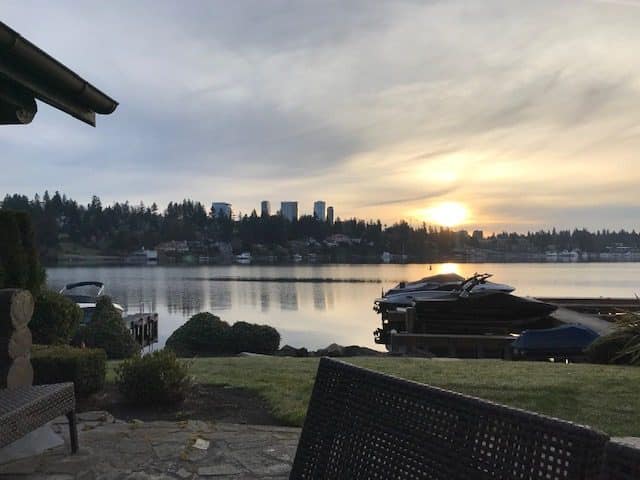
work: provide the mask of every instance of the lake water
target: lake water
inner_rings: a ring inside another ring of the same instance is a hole
[[[276,327],[282,335],[282,343],[312,349],[322,348],[333,342],[345,345],[355,344],[380,349],[373,341],[372,332],[379,327],[379,319],[372,309],[376,296],[403,280],[414,280],[437,273],[456,272],[464,276],[479,272],[493,273],[495,281],[516,287],[516,294],[533,296],[630,297],[640,292],[640,263],[558,263],[484,264],[335,265],[258,266],[138,267],[56,267],[47,269],[49,287],[59,290],[66,283],[88,280],[105,282],[107,293],[132,313],[140,311],[141,304],[148,311],[157,311],[160,316],[159,338],[161,346],[173,331],[198,311],[211,311],[229,323],[239,321],[266,324]]]

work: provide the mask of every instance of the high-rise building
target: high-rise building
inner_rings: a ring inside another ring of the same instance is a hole
[[[325,211],[326,207],[326,202],[324,201],[316,201],[315,203],[314,201],[314,206],[313,210],[314,216],[317,220],[324,222],[326,219]]]
[[[232,213],[231,208],[231,204],[223,202],[212,202],[212,209],[215,213],[216,217],[224,217],[231,218]]]
[[[326,219],[329,224],[333,224],[334,220],[334,208],[333,206],[329,206],[327,209],[327,215]]]
[[[281,207],[280,212],[283,217],[288,219],[289,221],[293,221],[297,220],[298,216],[298,201],[281,201]]]
[[[261,201],[261,216],[270,216],[271,212],[270,202],[266,200],[262,200],[264,201]]]
[[[473,240],[478,241],[484,240],[483,239],[483,231],[481,230],[474,230],[472,236]]]

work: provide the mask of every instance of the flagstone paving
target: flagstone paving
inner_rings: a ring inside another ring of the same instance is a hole
[[[65,445],[48,451],[38,456],[0,465],[0,478],[14,480],[154,480],[177,479],[181,480],[204,479],[284,479],[288,477],[301,429],[285,427],[213,423],[198,421],[171,422],[165,421],[141,422],[121,422],[105,412],[89,412],[79,415],[79,435],[80,451],[75,455],[70,455],[66,417],[54,421],[53,430],[65,437]]]

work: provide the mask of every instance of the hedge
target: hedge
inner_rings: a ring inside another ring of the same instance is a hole
[[[275,328],[265,325],[250,324],[245,322],[237,322],[232,326],[218,317],[208,312],[202,312],[193,316],[184,324],[172,333],[166,343],[166,347],[171,349],[180,357],[203,356],[210,356],[236,354],[242,352],[248,352],[266,354],[272,354],[277,351],[280,341],[280,335]]]
[[[31,218],[28,213],[8,210],[0,210],[0,288],[23,288],[31,291],[35,296],[45,282],[46,272],[40,264],[35,242]]]
[[[106,362],[107,358],[103,349],[76,348],[69,346],[58,346],[32,345],[31,361],[34,371],[34,384],[41,384],[69,382],[74,382],[76,396],[84,397],[101,390],[104,386],[106,371]]]
[[[277,330],[271,326],[265,325],[252,324],[245,322],[235,322],[231,328],[231,340],[233,344],[234,353],[247,352],[262,354],[272,354],[278,350],[280,342],[280,336]]]
[[[73,336],[77,330],[83,317],[83,313],[79,306],[68,298],[56,292],[50,291],[43,291],[36,297],[34,313],[28,327],[32,333],[34,342],[40,344],[69,344]]]

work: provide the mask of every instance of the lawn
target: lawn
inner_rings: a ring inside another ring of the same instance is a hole
[[[348,362],[378,371],[468,394],[595,427],[613,436],[640,436],[640,368],[583,364],[565,364],[518,362],[508,362],[496,360],[435,360],[385,357],[387,358],[349,358]],[[298,426],[302,424],[313,383],[318,360],[313,358],[246,357],[202,358],[193,361],[191,371],[198,383],[223,384],[253,390],[266,399],[276,417],[288,424]],[[113,378],[112,367],[109,377]]]

